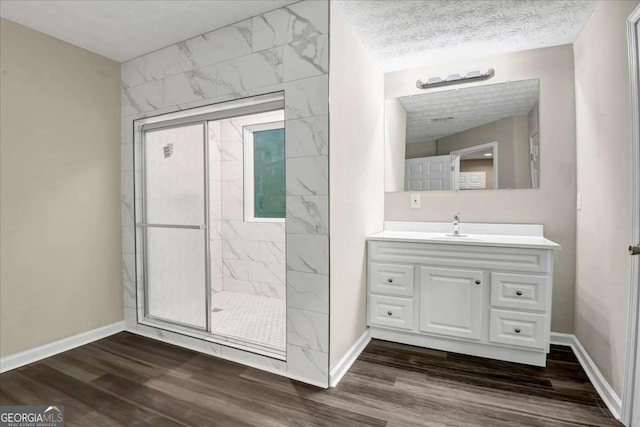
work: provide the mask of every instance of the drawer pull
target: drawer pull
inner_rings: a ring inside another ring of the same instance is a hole
[[[389,278],[387,279],[388,283],[393,283],[393,279],[391,278]]]
[[[522,296],[523,292],[521,291],[517,291],[516,294],[518,296]]]
[[[515,331],[515,333],[519,334],[521,331],[521,329],[520,328],[516,328]]]
[[[481,283],[481,281],[479,280],[475,280],[475,284],[480,285]]]
[[[392,314],[392,311],[389,311],[387,312],[388,316],[392,316],[393,312]]]

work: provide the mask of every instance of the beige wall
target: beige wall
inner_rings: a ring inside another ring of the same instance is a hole
[[[7,355],[112,323],[123,319],[120,216],[120,97],[119,93],[120,67],[118,63],[5,20],[0,20],[1,103],[0,134],[1,180],[0,213],[1,232],[0,307],[0,327],[1,355]]]
[[[514,138],[520,137],[516,130],[516,117],[508,117],[484,125],[441,138],[437,141],[438,153],[440,155],[448,154],[452,151],[490,142],[498,142],[498,184],[499,188],[516,188],[516,165],[514,161],[515,146],[522,144]]]
[[[406,111],[402,104],[396,99],[387,99],[385,102],[385,148],[384,159],[385,191],[402,191],[404,187],[405,164],[406,152],[409,148],[406,143]]]
[[[406,144],[406,153],[405,158],[408,159],[423,157],[437,156],[437,141],[427,141],[425,142],[418,142],[414,143]]]
[[[547,237],[561,244],[563,249],[555,254],[555,266],[553,299],[552,330],[558,332],[572,332],[574,315],[575,257],[575,232],[576,164],[573,50],[571,45],[517,52],[473,61],[465,61],[428,68],[419,68],[390,73],[385,76],[385,98],[421,93],[415,86],[415,81],[430,76],[473,70],[483,66],[493,66],[497,73],[492,80],[479,84],[487,84],[535,78],[540,78],[541,189],[467,191],[455,192],[422,192],[422,209],[411,209],[409,192],[386,193],[385,198],[385,220],[435,221],[450,221],[456,212],[462,212],[462,220],[472,222],[536,223],[544,224]]]
[[[639,2],[610,1],[599,3],[575,44],[575,74],[578,166],[578,190],[582,195],[582,208],[577,215],[577,256],[575,306],[575,333],[599,369],[620,397],[622,391],[625,356],[629,276],[629,257],[626,252],[632,233],[632,167],[631,110],[625,20]],[[541,106],[542,121],[544,121],[544,111]]]
[[[486,178],[486,188],[489,189],[493,187],[493,159],[471,159],[469,160],[461,160],[460,165],[460,172],[485,172]]]
[[[330,304],[330,367],[334,366],[364,332],[366,328],[366,258],[365,235],[382,230],[384,215],[384,76],[366,50],[346,20],[339,6],[331,4],[330,81],[329,85],[330,103]]]

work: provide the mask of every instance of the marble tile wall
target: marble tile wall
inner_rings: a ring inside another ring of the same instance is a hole
[[[287,338],[287,363],[270,363],[266,358],[226,347],[222,350],[229,358],[320,386],[328,385],[329,272],[328,255],[328,15],[329,2],[325,0],[307,0],[254,17],[148,54],[122,64],[122,205],[125,319],[129,330],[166,337],[176,336],[138,323],[144,317],[140,287],[143,283],[139,231],[136,237],[135,221],[140,221],[140,142],[133,126],[135,120],[194,107],[277,91],[285,91],[286,163],[287,210],[285,233],[286,254]],[[199,348],[203,346],[202,339],[184,337],[176,344]],[[229,230],[243,240],[251,233],[230,223]],[[272,248],[260,248],[267,257]],[[225,214],[221,205],[221,226]],[[222,286],[214,280],[212,286]],[[231,206],[226,213],[233,214]]]
[[[216,249],[221,243],[221,257],[215,260],[220,263],[218,267],[221,271],[221,287],[212,287],[212,293],[220,290],[285,299],[286,291],[285,223],[265,222],[244,222],[244,206],[243,141],[242,126],[248,123],[244,116],[241,121],[234,118],[210,123],[219,131],[214,137],[210,132],[210,144],[218,147],[220,155],[217,162],[211,163],[210,170],[219,175],[216,185],[220,187],[220,200],[210,212],[211,221],[219,222],[221,229],[221,240],[211,240]],[[212,246],[211,253],[215,252]]]

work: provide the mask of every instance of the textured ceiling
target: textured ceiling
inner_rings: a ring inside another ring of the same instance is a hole
[[[385,72],[493,55],[516,51],[573,43],[595,7],[596,1],[535,0],[485,1],[468,0],[378,1],[340,0],[338,2],[365,45]]]
[[[508,117],[527,114],[538,100],[538,79],[480,86],[448,91],[442,91],[398,98],[407,112],[407,143],[431,141]]]
[[[246,0],[186,1],[164,0],[131,1],[115,0],[108,1],[82,0],[19,0],[0,0],[0,16],[93,52],[121,62],[198,35],[295,2],[288,0]]]

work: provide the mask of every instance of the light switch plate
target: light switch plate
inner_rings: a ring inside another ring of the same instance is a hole
[[[421,195],[417,193],[411,193],[410,198],[411,196],[411,208],[420,208],[421,206]]]

